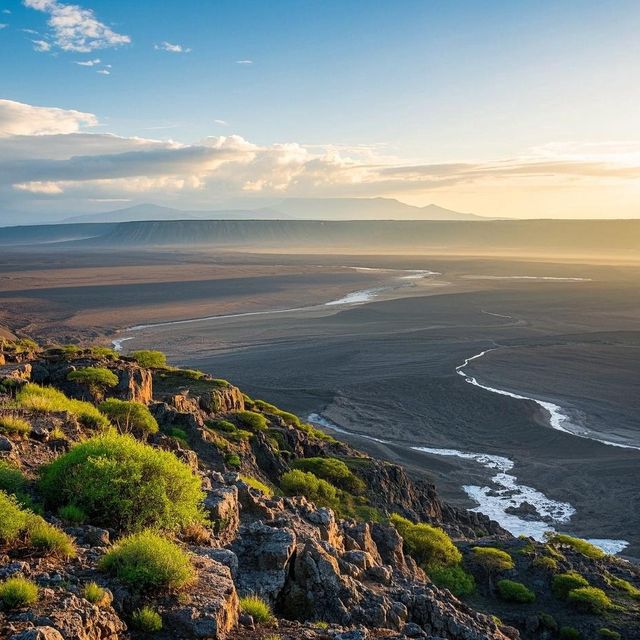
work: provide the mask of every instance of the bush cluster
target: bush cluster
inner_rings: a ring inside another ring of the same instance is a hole
[[[577,608],[582,611],[599,614],[611,608],[613,603],[602,589],[590,586],[585,586],[570,590],[567,596],[567,600]]]
[[[582,636],[578,630],[572,627],[568,626],[562,626],[559,631],[559,640],[580,640]]]
[[[152,434],[157,433],[159,429],[157,421],[151,413],[147,406],[141,403],[132,401],[125,401],[114,398],[110,398],[99,404],[98,409],[122,432],[128,432],[133,431],[142,434]]]
[[[136,350],[129,354],[141,367],[150,368],[161,368],[167,365],[166,355],[163,352],[154,350]]]
[[[147,527],[170,530],[205,521],[201,505],[204,496],[198,476],[172,453],[151,447],[129,436],[108,432],[76,445],[69,451],[41,470],[39,486],[47,505],[55,508],[72,504],[82,510],[93,524],[126,532],[139,531]]]
[[[241,425],[254,432],[267,430],[267,420],[265,416],[253,411],[245,410],[243,411],[238,411],[233,414]]]
[[[407,551],[419,563],[429,571],[436,567],[458,565],[463,557],[450,538],[442,529],[424,523],[416,524],[397,514],[392,514],[390,521],[396,528],[402,537]]]
[[[316,476],[325,480],[342,489],[354,494],[360,494],[364,492],[365,488],[365,484],[361,479],[354,475],[344,462],[336,458],[329,457],[325,458],[321,457],[313,457],[311,458],[300,458],[293,461],[292,466],[303,471],[310,472]]]
[[[472,575],[468,573],[459,565],[451,566],[438,566],[434,567],[429,570],[429,576],[436,585],[447,589],[455,596],[460,597],[471,594],[475,591],[475,581]]]
[[[0,417],[0,433],[3,433],[19,435],[27,435],[31,430],[31,424],[26,420],[14,415],[5,415]]]
[[[0,491],[5,491],[6,493],[15,495],[19,499],[24,496],[27,489],[27,480],[20,470],[7,462],[0,460]]]
[[[56,556],[67,559],[72,558],[76,556],[76,549],[72,538],[64,532],[48,523],[42,518],[38,516],[32,516],[28,519],[27,526],[27,530],[30,546],[47,554]]]
[[[95,406],[87,402],[68,398],[64,393],[52,388],[29,383],[20,390],[16,397],[16,401],[19,407],[34,411],[47,413],[52,412],[67,412],[76,416],[81,423],[87,427],[101,429],[109,426],[109,421]]]
[[[563,545],[568,546],[585,556],[593,559],[597,559],[605,557],[606,553],[598,547],[582,539],[573,537],[566,534],[560,534],[556,533],[549,537],[549,543],[553,545]]]
[[[28,517],[28,513],[20,507],[15,497],[9,495],[3,491],[0,491],[0,541],[7,543],[14,541],[26,527]]]
[[[255,622],[260,623],[269,623],[273,618],[273,614],[271,608],[267,602],[258,596],[253,595],[240,598],[240,608],[243,613],[252,616]]]
[[[520,582],[504,579],[497,582],[497,588],[499,596],[505,601],[519,603],[530,603],[535,601],[535,593]]]
[[[152,608],[148,606],[145,606],[133,612],[132,617],[132,623],[134,627],[141,631],[151,633],[156,632],[161,630],[163,626],[162,616]]]
[[[564,573],[554,576],[552,580],[552,592],[557,598],[566,599],[571,590],[583,587],[589,586],[588,580],[578,573],[574,571]]]
[[[39,592],[36,584],[22,577],[11,577],[0,584],[0,599],[7,608],[16,608],[34,604],[38,599]]]
[[[119,380],[117,375],[108,369],[100,367],[85,367],[70,372],[67,376],[67,380],[87,387],[93,390],[100,390],[117,386]]]
[[[288,495],[303,495],[320,506],[332,508],[337,510],[340,506],[340,500],[338,489],[327,481],[317,477],[312,473],[294,469],[283,474],[281,481],[281,487],[284,493]]]
[[[100,568],[111,573],[138,590],[161,588],[179,589],[189,583],[194,578],[194,570],[188,555],[176,544],[152,531],[146,530],[121,539],[102,557],[99,563]]]

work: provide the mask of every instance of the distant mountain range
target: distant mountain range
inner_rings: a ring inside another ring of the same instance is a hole
[[[178,209],[151,204],[143,204],[107,212],[75,216],[63,219],[64,223],[115,222],[164,220],[291,220],[295,219],[340,220],[488,220],[488,218],[469,213],[461,213],[432,204],[422,207],[412,206],[391,198],[372,198],[368,199],[350,198],[292,198],[280,200],[271,206],[252,209],[234,209],[230,208],[195,211]]]

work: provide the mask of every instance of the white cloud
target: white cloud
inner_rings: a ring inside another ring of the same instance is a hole
[[[154,49],[168,52],[173,53],[188,53],[192,51],[192,49],[179,44],[173,44],[166,41],[154,45]]]
[[[70,110],[48,107],[39,107],[9,100],[0,100],[0,136],[65,134],[78,131],[83,126],[97,125],[97,119],[95,115],[74,110]]]
[[[131,42],[131,38],[127,35],[116,33],[108,26],[98,20],[92,10],[83,8],[77,5],[59,3],[55,0],[23,0],[25,6],[49,14],[48,23],[56,46],[65,51],[88,52],[95,50],[120,46]]]
[[[75,61],[75,64],[82,66],[91,67],[98,65],[102,61],[98,58],[95,59],[94,59],[83,61]]]
[[[8,27],[8,24],[4,23],[0,23],[0,30],[4,29]]]
[[[34,50],[40,52],[47,52],[51,50],[51,44],[48,42],[44,40],[33,40],[32,42],[34,46]]]
[[[8,9],[3,9],[2,12],[3,14],[7,14],[7,15],[11,14],[11,11]]]
[[[241,59],[243,60],[238,60],[237,59],[236,64],[243,65],[249,65],[253,64],[253,60],[247,59]]]
[[[103,75],[110,75],[111,71],[105,68],[103,69],[97,70],[97,73]]]
[[[53,182],[37,182],[18,183],[13,185],[16,190],[25,191],[36,194],[58,195],[64,192],[61,186]]]
[[[230,124],[226,121],[221,119],[216,119],[215,118],[214,123],[223,126],[227,126]]]
[[[37,30],[26,28],[22,28],[21,31],[30,35],[39,35],[39,33]]]

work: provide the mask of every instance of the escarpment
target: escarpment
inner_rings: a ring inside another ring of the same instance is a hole
[[[27,639],[115,640],[121,638],[254,638],[362,640],[368,639],[443,638],[450,640],[569,639],[571,629],[584,638],[638,638],[639,571],[635,566],[560,537],[545,544],[514,538],[484,516],[455,509],[441,501],[433,484],[413,480],[401,467],[369,457],[265,401],[249,398],[229,382],[197,372],[164,366],[149,367],[103,348],[47,348],[5,341],[0,369],[0,638]]]

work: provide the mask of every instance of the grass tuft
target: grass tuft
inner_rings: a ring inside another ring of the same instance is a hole
[[[22,577],[11,577],[0,584],[0,599],[6,607],[12,609],[34,604],[38,599],[39,592],[36,584]]]
[[[240,598],[240,608],[243,613],[252,616],[255,622],[260,623],[267,623],[273,620],[273,614],[270,606],[265,600],[255,595]]]

